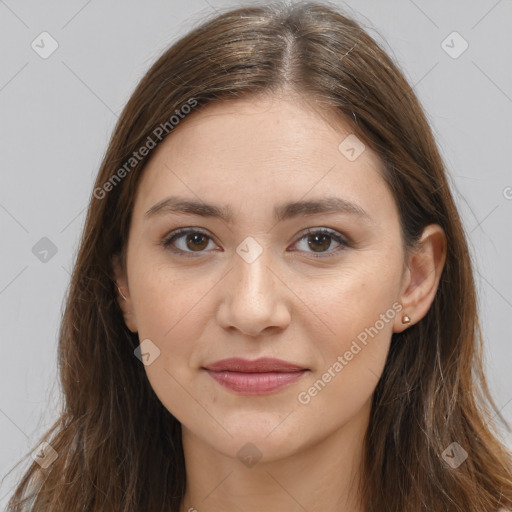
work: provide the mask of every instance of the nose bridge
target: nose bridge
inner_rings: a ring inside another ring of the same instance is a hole
[[[222,309],[224,313],[220,319],[224,327],[234,327],[245,333],[258,334],[268,327],[284,327],[291,317],[283,300],[282,282],[274,275],[274,264],[271,251],[263,241],[260,242],[251,237],[247,237],[236,249],[233,260],[233,268],[228,286],[224,294]]]
[[[269,268],[272,264],[271,251],[262,239],[259,241],[252,237],[247,237],[238,245],[234,259],[234,281],[238,292],[245,293],[253,300],[258,299],[258,301],[267,299],[271,299],[273,288],[273,275]]]

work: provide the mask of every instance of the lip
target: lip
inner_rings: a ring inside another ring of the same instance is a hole
[[[309,369],[279,359],[267,358],[261,358],[253,361],[240,358],[230,358],[215,362],[204,367],[207,373],[217,382],[224,387],[236,393],[250,395],[260,395],[270,393],[284,388],[299,380]]]
[[[279,359],[265,357],[254,360],[249,360],[241,358],[232,358],[224,359],[207,365],[203,368],[213,371],[226,371],[246,373],[286,372],[289,373],[291,372],[307,370],[307,368]]]

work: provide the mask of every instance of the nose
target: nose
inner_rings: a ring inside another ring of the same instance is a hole
[[[290,323],[291,317],[287,300],[289,293],[286,285],[273,267],[269,252],[266,248],[257,259],[250,263],[235,253],[233,257],[233,268],[229,273],[222,292],[222,301],[218,309],[217,318],[220,325],[227,330],[236,330],[246,335],[255,337],[278,330],[282,330]]]

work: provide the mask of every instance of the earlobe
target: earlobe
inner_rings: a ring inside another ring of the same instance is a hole
[[[122,267],[119,254],[115,254],[112,258],[112,268],[113,278],[118,294],[118,301],[123,309],[123,305],[121,304],[121,300],[127,301],[128,299],[126,292],[122,290],[125,288],[126,290],[126,278],[125,273]]]
[[[122,296],[123,300],[128,300],[126,296],[124,295],[120,286],[117,287],[120,295]]]
[[[131,332],[136,333],[137,329],[133,308],[133,304],[128,289],[126,275],[122,268],[118,254],[113,256],[112,261],[113,276],[116,290],[117,290],[117,301],[123,313],[124,320],[127,327]]]
[[[404,289],[400,299],[403,309],[403,314],[395,321],[394,332],[401,332],[411,325],[420,321],[427,313],[435,297],[446,259],[446,237],[443,229],[438,224],[431,224],[424,229],[417,246],[411,254],[404,284]]]

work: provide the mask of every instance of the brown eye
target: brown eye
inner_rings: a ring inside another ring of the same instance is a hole
[[[322,228],[323,229],[309,230],[295,243],[299,246],[302,241],[308,241],[300,251],[312,254],[315,257],[327,257],[338,253],[339,251],[351,246],[344,236],[333,230]],[[184,228],[176,231],[167,236],[161,243],[167,249],[175,253],[186,256],[200,255],[206,253],[210,242],[213,242],[212,238],[205,232],[197,228]],[[333,242],[339,245],[332,248]]]
[[[321,253],[328,250],[331,244],[332,239],[330,235],[322,234],[317,234],[313,235],[308,235],[308,246],[312,249],[316,251],[318,248]]]
[[[309,230],[300,238],[296,244],[300,246],[300,244],[303,240],[307,240],[302,249],[299,246],[299,250],[302,250],[307,253],[313,254],[314,257],[327,257],[336,254],[340,251],[350,246],[350,244],[345,237],[336,231],[324,228],[320,229],[313,229]],[[334,241],[338,245],[333,248],[331,248]]]
[[[200,230],[191,228],[187,228],[185,229],[181,229],[172,233],[161,242],[163,246],[174,252],[181,253],[203,253],[212,239],[206,233]]]
[[[194,234],[190,234],[186,235],[186,244],[189,249],[194,250],[201,250],[205,248],[209,243],[204,241],[208,238],[204,234],[200,233],[196,233]]]

